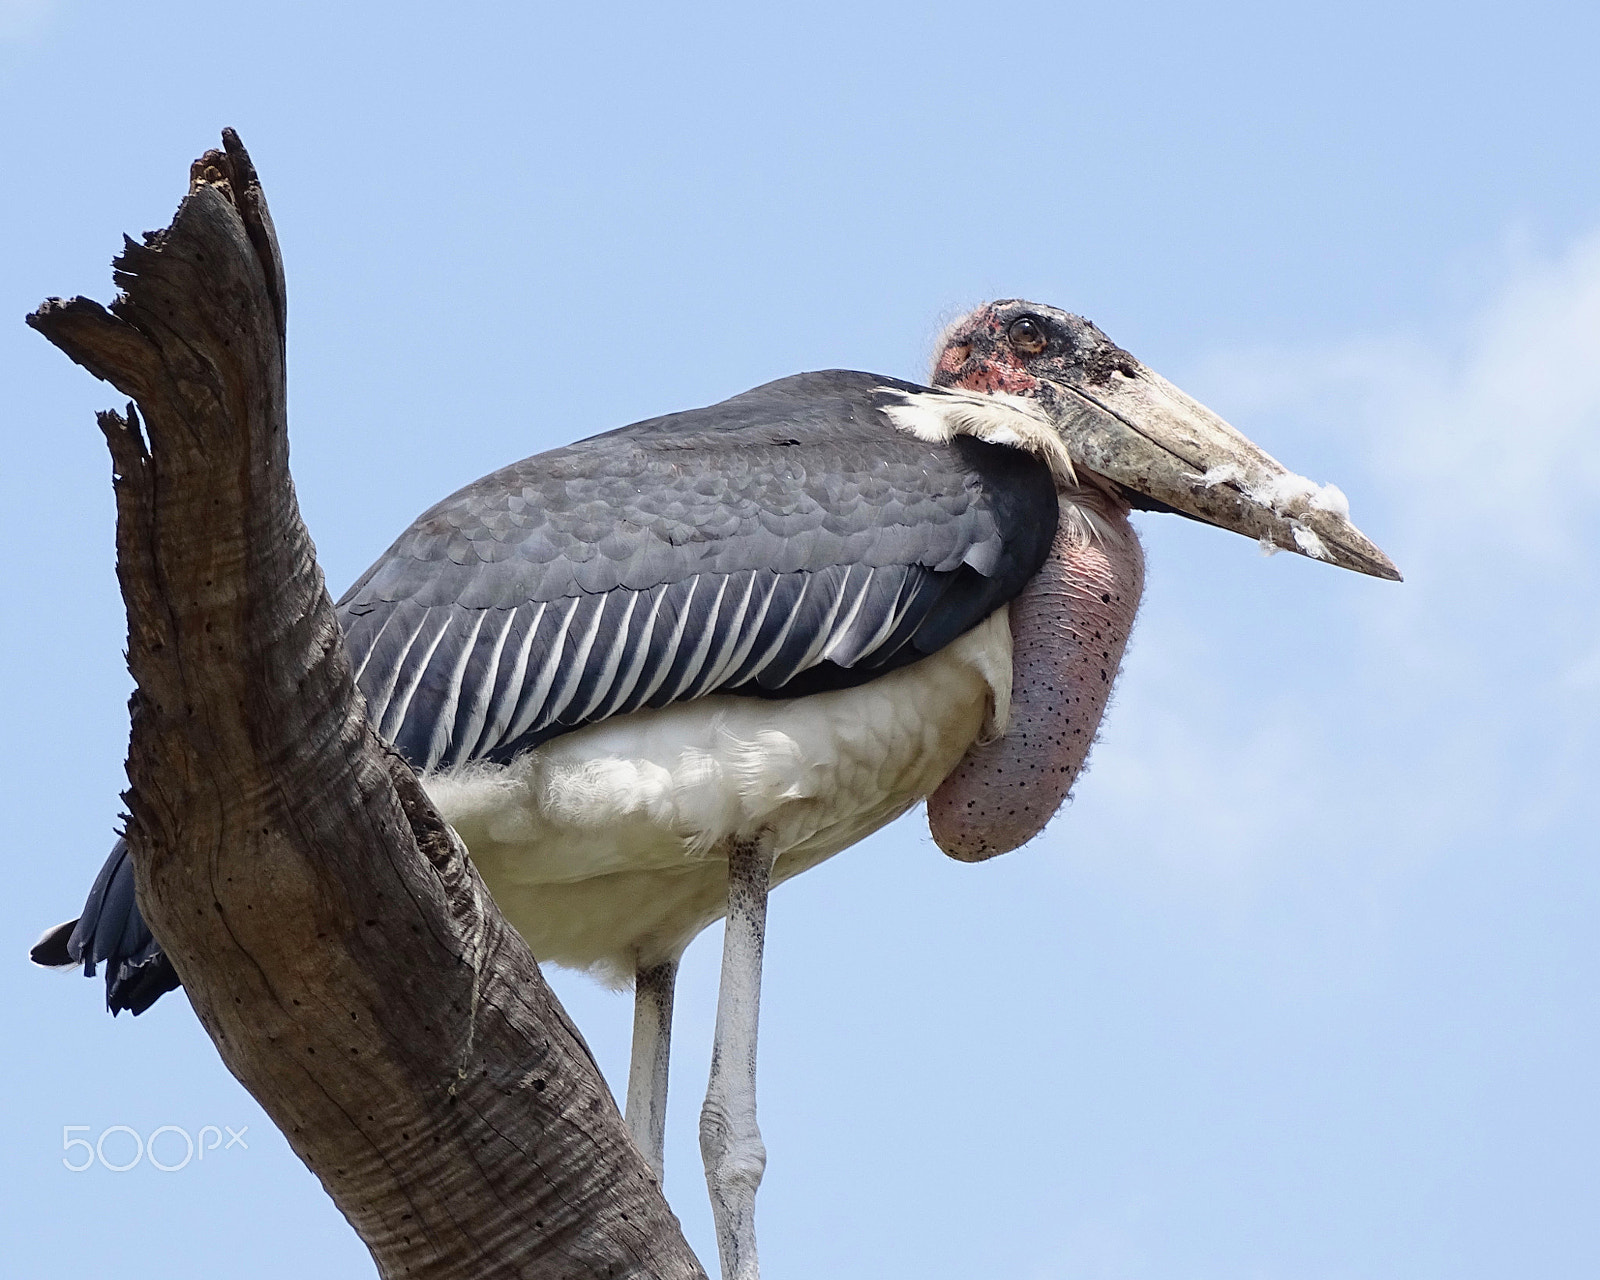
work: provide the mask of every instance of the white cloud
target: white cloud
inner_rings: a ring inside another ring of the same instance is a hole
[[[1320,351],[1254,351],[1216,360],[1213,374],[1245,403],[1290,414],[1323,430],[1355,429],[1363,436],[1375,476],[1391,485],[1397,510],[1411,519],[1418,542],[1430,550],[1466,543],[1539,553],[1552,552],[1577,519],[1592,519],[1600,488],[1600,233],[1595,233],[1552,260],[1526,259],[1513,269],[1497,296],[1451,337],[1427,341],[1410,334],[1366,337]]]

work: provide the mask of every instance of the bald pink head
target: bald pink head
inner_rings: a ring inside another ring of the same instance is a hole
[[[1006,339],[1008,319],[1001,314],[1000,304],[985,304],[955,323],[946,333],[943,346],[936,359],[931,380],[934,386],[959,388],[984,393],[1004,392],[1021,395],[1035,394],[1039,388],[1039,379],[1027,370],[1025,357]]]

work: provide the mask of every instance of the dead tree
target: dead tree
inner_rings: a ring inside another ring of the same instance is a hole
[[[369,726],[289,475],[285,400],[285,282],[278,245],[253,165],[235,134],[194,163],[189,190],[169,228],[126,245],[114,264],[120,295],[108,309],[89,299],[48,300],[28,321],[79,364],[132,398],[127,414],[101,413],[116,480],[118,573],[128,612],[128,664],[135,680],[126,800],[140,905],[228,1068],[260,1102],[368,1245],[384,1277],[687,1277],[703,1275],[583,1042],[412,772]]]

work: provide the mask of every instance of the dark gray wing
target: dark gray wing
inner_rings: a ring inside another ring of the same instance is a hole
[[[890,398],[926,389],[869,374],[831,371],[786,378],[710,407],[639,423],[519,462],[470,485],[426,512],[339,601],[339,615],[373,724],[419,770],[479,759],[502,760],[580,725],[717,691],[779,698],[853,685],[938,650],[1017,594],[1046,556],[1058,517],[1053,482],[1044,464],[1019,451],[960,437],[948,443],[926,443],[892,427],[881,408]]]

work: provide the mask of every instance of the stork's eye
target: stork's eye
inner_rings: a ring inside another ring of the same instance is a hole
[[[1015,351],[1028,356],[1037,355],[1045,349],[1047,340],[1042,324],[1036,318],[1025,316],[1012,322],[1007,331],[1008,340]]]

